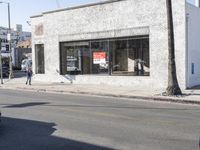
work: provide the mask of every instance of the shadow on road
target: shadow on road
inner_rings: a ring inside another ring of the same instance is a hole
[[[0,150],[112,150],[112,149],[99,146],[82,142],[77,141],[69,139],[60,138],[58,137],[52,136],[53,132],[57,129],[53,128],[57,125],[53,123],[49,123],[34,121],[18,119],[3,117],[2,119],[2,123],[0,127]]]

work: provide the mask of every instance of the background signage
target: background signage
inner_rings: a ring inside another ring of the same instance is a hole
[[[106,52],[93,52],[93,64],[106,64]]]

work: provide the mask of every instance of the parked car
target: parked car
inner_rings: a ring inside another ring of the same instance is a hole
[[[32,60],[30,59],[24,59],[23,61],[22,59],[21,67],[21,71],[27,71],[29,67],[32,67]]]
[[[2,67],[2,71],[3,77],[8,77],[9,75],[9,66],[5,64],[3,64]],[[1,72],[1,67],[0,70]]]

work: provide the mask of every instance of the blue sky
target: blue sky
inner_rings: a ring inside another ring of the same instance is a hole
[[[26,22],[31,20],[29,19],[31,18],[28,17],[39,14],[42,12],[50,10],[56,9],[58,8],[58,4],[57,1],[59,2],[60,8],[64,8],[66,7],[78,5],[83,4],[101,1],[99,0],[2,0],[8,2],[9,2],[11,7],[11,25],[13,29],[15,26],[15,24],[22,24],[23,26],[23,30],[30,31],[30,28]],[[0,4],[0,26],[4,26],[6,27],[8,26],[7,11],[7,5],[5,4]],[[193,3],[194,3],[194,0],[187,0],[188,2]]]

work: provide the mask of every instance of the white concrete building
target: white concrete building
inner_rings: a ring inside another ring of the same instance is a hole
[[[104,84],[130,87],[132,89],[164,89],[167,87],[168,73],[168,36],[167,31],[166,0],[109,0],[96,3],[41,13],[43,14],[32,17],[32,33],[33,65],[33,71],[36,73],[35,78],[37,80],[51,82],[71,82],[81,84]],[[182,89],[194,86],[200,84],[200,44],[199,40],[200,30],[199,26],[200,22],[200,8],[187,3],[183,0],[172,0],[173,4],[173,8],[175,39],[176,61],[178,81]]]

